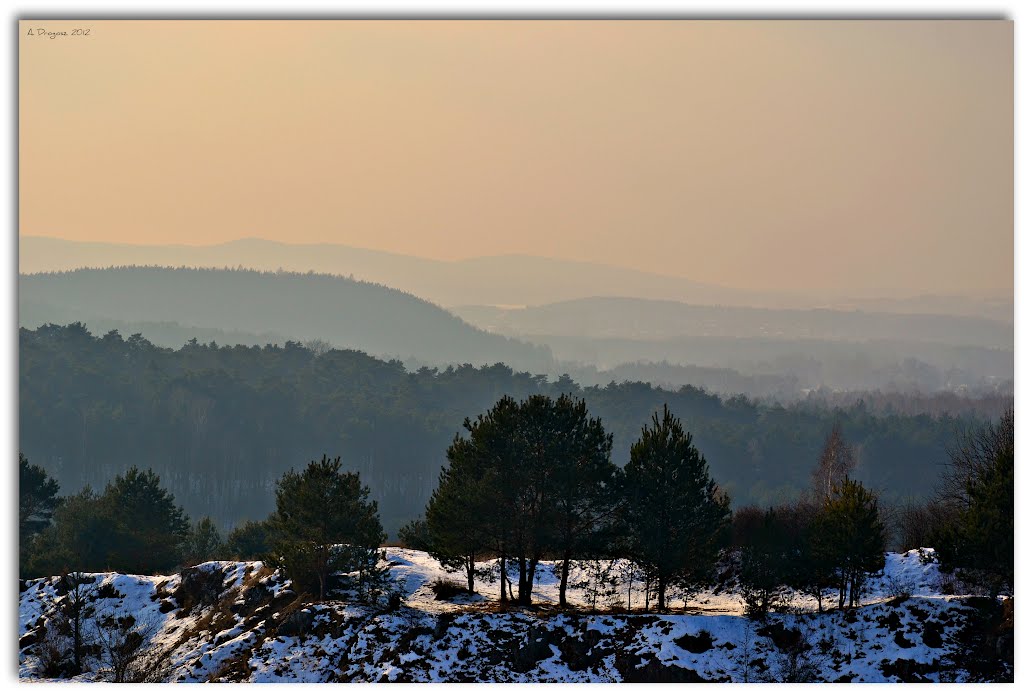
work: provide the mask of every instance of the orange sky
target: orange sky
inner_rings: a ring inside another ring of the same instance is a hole
[[[20,233],[117,242],[202,244],[252,236],[296,242],[333,242],[443,259],[506,253],[523,253],[610,263],[744,288],[872,296],[953,293],[1012,296],[1012,23],[1004,21],[772,22],[648,21],[261,21],[39,22],[20,23]],[[89,37],[27,37],[29,27],[56,31],[89,26]]]

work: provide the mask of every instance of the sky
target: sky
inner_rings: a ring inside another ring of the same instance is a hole
[[[21,21],[19,29],[19,233],[81,240],[150,244],[211,244],[250,236],[296,243],[336,243],[439,259],[516,253],[606,263],[744,289],[869,297],[953,294],[1010,299],[1013,289],[1012,22],[1001,21],[292,21]]]

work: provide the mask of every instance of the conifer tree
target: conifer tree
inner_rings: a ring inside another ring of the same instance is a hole
[[[426,518],[433,556],[450,569],[465,569],[470,590],[474,590],[475,560],[483,550],[497,556],[502,601],[505,597],[509,558],[514,560],[518,584],[516,598],[520,604],[530,605],[537,566],[543,555],[554,554],[567,568],[573,559],[593,548],[595,537],[609,525],[617,498],[614,492],[615,467],[610,460],[611,436],[605,433],[599,419],[589,417],[584,402],[564,394],[556,400],[536,394],[521,402],[506,396],[474,421],[464,421],[468,436],[457,435],[448,451],[448,464],[441,472],[438,486],[427,507]],[[565,607],[569,569],[561,569],[560,604]]]
[[[234,528],[228,535],[225,549],[227,554],[238,559],[246,560],[261,559],[271,549],[267,533],[268,521],[255,521],[249,520]]]
[[[111,540],[111,562],[120,569],[145,573],[171,570],[180,562],[183,545],[189,529],[189,522],[183,510],[176,504],[172,495],[161,486],[159,477],[151,470],[142,471],[133,466],[123,475],[116,476],[107,486],[101,499],[103,513],[115,529],[117,539]]]
[[[40,467],[31,463],[19,452],[19,538],[23,543],[31,536],[49,525],[59,501],[58,495],[59,485]]]
[[[793,561],[793,545],[774,509],[770,508],[752,530],[749,543],[741,548],[741,566],[740,573],[741,591],[749,614],[756,617],[762,617],[773,609],[785,604],[785,584],[790,576],[789,569]]]
[[[850,606],[856,605],[866,576],[885,568],[885,529],[879,514],[877,495],[867,489],[859,482],[845,478],[836,488],[822,509],[816,534],[816,551],[822,565],[834,568],[837,575],[840,593],[839,607],[843,608],[848,596]]]
[[[1013,585],[1013,463],[1012,432],[1010,442],[995,451],[993,460],[977,471],[976,475],[965,482],[963,508],[955,511],[955,518],[935,535],[936,554],[944,570],[956,569],[965,570],[972,580],[985,583],[995,595],[1005,587]]]
[[[50,525],[54,513],[59,503],[58,493],[60,485],[40,467],[31,463],[19,452],[19,548],[20,562],[24,563],[30,556],[30,542],[35,535]]]
[[[613,515],[618,506],[620,498],[617,469],[611,461],[612,435],[605,433],[600,419],[589,417],[584,401],[562,394],[548,411],[553,420],[550,426],[551,461],[550,550],[560,558],[559,606],[567,607],[566,593],[573,559],[580,556],[595,557],[603,553],[608,541]]]
[[[655,415],[651,426],[644,426],[639,439],[631,446],[630,459],[624,470],[624,504],[622,516],[629,556],[653,577],[657,591],[657,606],[660,612],[665,610],[665,595],[669,586],[693,587],[708,581],[712,575],[718,552],[726,536],[729,514],[728,499],[710,477],[706,460],[693,445],[691,436],[665,406],[661,418]]]
[[[55,511],[52,524],[35,537],[31,551],[21,565],[22,577],[46,576],[75,571],[100,571],[117,568],[115,549],[119,539],[116,523],[106,510],[100,496],[87,487],[78,493],[65,497]]]
[[[429,530],[426,521],[420,517],[407,523],[400,528],[398,532],[398,540],[402,546],[410,549],[422,551],[429,551],[430,545],[430,539]]]
[[[457,436],[447,453],[448,465],[441,470],[438,486],[432,494],[424,514],[427,533],[430,537],[429,554],[448,570],[465,570],[469,592],[474,593],[477,573],[476,561],[487,546],[487,523],[494,518],[490,515],[492,508],[481,504],[487,500],[482,491],[487,462],[474,440]]]
[[[288,471],[278,480],[276,492],[276,511],[268,520],[268,534],[275,553],[281,560],[288,574],[299,587],[314,590],[322,601],[327,597],[329,576],[335,572],[358,572],[360,589],[366,592],[367,580],[382,580],[387,576],[378,572],[377,563],[382,556],[379,547],[385,536],[378,517],[376,501],[369,500],[369,489],[361,485],[358,472],[341,472],[341,457],[330,460],[325,454],[321,461],[311,461],[302,472]]]
[[[212,560],[220,559],[225,551],[225,544],[219,529],[210,517],[205,517],[193,524],[186,538],[183,551],[183,558],[186,565],[193,565]]]

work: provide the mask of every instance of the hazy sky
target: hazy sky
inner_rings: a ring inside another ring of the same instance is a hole
[[[333,242],[443,259],[514,252],[610,263],[743,288],[876,296],[932,293],[1013,296],[1012,22],[1002,21],[791,22],[491,21],[32,22],[20,23],[20,233],[82,240],[201,244],[254,236],[296,242]],[[39,26],[53,32],[88,26],[89,36],[28,37]]]

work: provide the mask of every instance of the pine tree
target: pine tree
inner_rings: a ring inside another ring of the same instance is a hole
[[[745,601],[748,614],[757,617],[761,617],[785,603],[786,583],[790,576],[789,571],[793,561],[793,545],[774,509],[769,508],[752,532],[749,543],[741,548],[741,561],[740,578],[742,595]]]
[[[691,436],[665,406],[661,418],[654,416],[652,426],[644,426],[639,439],[630,449],[630,460],[624,468],[624,505],[622,516],[629,556],[654,578],[657,590],[657,608],[664,612],[666,591],[671,584],[688,588],[705,583],[711,578],[720,548],[726,537],[729,514],[728,499],[709,476],[706,460],[693,445]]]
[[[497,556],[502,602],[506,599],[508,560],[514,560],[518,580],[517,601],[529,606],[537,566],[542,556],[551,553],[568,566],[574,558],[592,549],[595,539],[610,523],[616,499],[614,491],[615,468],[610,460],[611,436],[605,433],[599,419],[589,418],[584,402],[564,394],[555,401],[537,394],[520,403],[507,395],[474,421],[465,420],[468,437],[457,435],[448,451],[448,461],[425,513],[431,544],[431,554],[449,569],[466,570],[469,589],[474,590],[475,560],[484,551]],[[569,569],[561,570],[560,603],[565,606]]]
[[[78,493],[65,497],[54,512],[53,523],[35,537],[32,550],[21,565],[22,577],[46,576],[70,572],[77,570],[96,572],[114,568],[114,549],[119,539],[116,523],[107,511],[99,496],[87,487]]]
[[[30,464],[23,455],[19,452],[19,539],[23,550],[29,538],[49,525],[59,501],[58,495],[59,485],[39,466]]]
[[[821,508],[816,507],[798,535],[791,571],[793,585],[816,597],[818,613],[823,612],[823,598],[828,589],[839,586],[837,567],[839,562],[838,547],[824,522]]]
[[[400,528],[398,532],[398,541],[403,547],[414,550],[425,551],[429,551],[431,541],[428,527],[426,521],[420,517],[407,523]]]
[[[488,471],[486,458],[477,441],[457,436],[447,451],[448,465],[441,470],[437,488],[433,492],[425,511],[426,532],[430,537],[429,554],[449,571],[465,570],[468,590],[474,593],[477,574],[476,560],[488,545],[487,526],[492,508],[482,504],[486,499],[481,488]],[[466,425],[472,434],[473,426],[467,421]]]
[[[378,517],[376,502],[369,500],[369,489],[361,485],[358,472],[341,472],[341,457],[330,460],[325,454],[321,461],[312,461],[302,472],[288,471],[278,480],[276,492],[276,511],[268,520],[268,534],[275,553],[281,560],[287,573],[300,588],[314,589],[324,601],[328,593],[328,579],[334,572],[357,573],[361,590],[369,579],[384,578],[375,569],[381,554],[379,547],[385,536]]]
[[[1013,585],[1013,455],[1011,442],[1009,447],[998,450],[993,461],[967,482],[965,492],[966,501],[964,509],[957,511],[955,519],[936,535],[936,554],[943,569],[963,569],[976,581],[986,583],[995,596],[1003,588]]]
[[[566,593],[573,559],[577,557],[596,557],[604,552],[613,517],[620,499],[617,469],[611,461],[612,435],[605,433],[600,419],[589,416],[584,402],[562,394],[549,410],[552,418],[549,440],[552,447],[551,454],[550,549],[560,559],[559,605],[564,608],[568,606]]]
[[[179,564],[184,541],[189,531],[189,522],[183,510],[175,504],[173,496],[161,486],[159,477],[151,470],[142,471],[133,466],[123,475],[118,476],[107,486],[101,499],[102,512],[115,527],[116,539],[111,541],[110,561],[115,568],[143,573],[167,571]]]
[[[840,592],[839,608],[843,608],[848,594],[850,607],[856,605],[866,576],[885,568],[885,529],[879,514],[877,495],[867,489],[859,482],[845,478],[835,489],[833,495],[824,503],[817,532],[817,552],[824,566],[833,566],[837,574]]]
[[[186,538],[183,550],[183,559],[186,565],[193,565],[208,561],[222,558],[226,549],[224,541],[218,528],[210,517],[205,517],[193,524]]]
[[[249,520],[233,529],[228,535],[225,549],[228,555],[243,560],[262,559],[271,548],[267,533],[268,521],[255,521]]]

